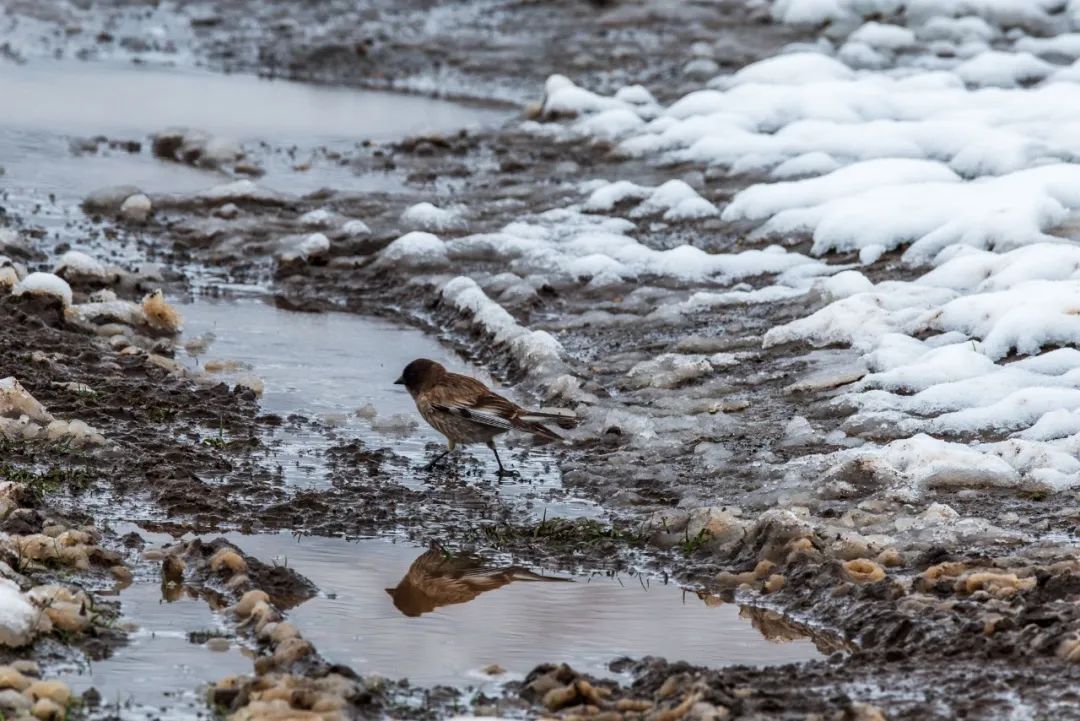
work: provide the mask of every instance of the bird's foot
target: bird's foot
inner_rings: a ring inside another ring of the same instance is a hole
[[[496,471],[496,475],[500,480],[504,478],[519,478],[522,476],[518,471],[501,468]]]

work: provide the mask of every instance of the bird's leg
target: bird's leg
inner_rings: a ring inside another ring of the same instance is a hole
[[[423,468],[424,471],[428,471],[433,470],[438,463],[449,454],[454,451],[456,447],[456,443],[448,440],[447,450],[440,454]]]
[[[488,441],[487,445],[494,453],[498,466],[497,476],[500,478],[507,477],[516,477],[521,475],[515,471],[508,471],[504,468],[496,448],[494,441]]]
[[[430,471],[434,469],[438,463],[450,453],[452,449],[448,449],[437,456],[422,469],[425,471]]]

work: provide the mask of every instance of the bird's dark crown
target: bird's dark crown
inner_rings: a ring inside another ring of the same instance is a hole
[[[437,362],[427,359],[416,359],[408,364],[395,384],[404,385],[409,392],[415,394],[424,388],[426,384],[432,382],[445,373],[444,367]]]

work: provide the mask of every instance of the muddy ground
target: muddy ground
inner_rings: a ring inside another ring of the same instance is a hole
[[[131,564],[160,564],[164,580],[212,590],[217,607],[246,598],[235,633],[254,644],[259,679],[225,681],[210,696],[215,711],[260,714],[252,698],[276,687],[296,706],[348,714],[442,716],[454,710],[593,718],[928,719],[1080,718],[1075,692],[1080,568],[1068,548],[983,538],[961,546],[926,542],[902,549],[846,547],[788,517],[763,515],[744,536],[726,537],[722,524],[692,533],[688,508],[732,506],[751,519],[779,505],[786,459],[838,448],[822,439],[845,420],[831,384],[795,392],[789,387],[814,369],[805,347],[760,348],[765,330],[811,311],[818,299],[721,307],[693,314],[675,326],[645,319],[656,303],[714,287],[643,278],[651,293],[634,295],[635,287],[594,289],[583,279],[557,281],[499,299],[521,325],[558,334],[571,371],[603,405],[663,418],[679,401],[697,405],[702,424],[669,444],[640,450],[614,420],[556,453],[564,486],[601,503],[611,520],[534,520],[523,516],[467,458],[420,491],[394,480],[418,469],[392,449],[342,441],[328,450],[329,484],[296,492],[284,483],[272,457],[279,429],[295,425],[332,435],[317,419],[267,415],[250,389],[195,381],[168,361],[179,349],[168,340],[129,352],[67,322],[58,304],[0,297],[0,377],[14,375],[51,413],[110,429],[108,450],[6,441],[0,479],[27,482],[36,492],[3,525],[12,534],[40,533],[52,519],[103,526],[105,547],[127,550]],[[170,533],[279,530],[348,537],[387,533],[575,571],[643,569],[671,576],[718,600],[753,605],[771,633],[815,633],[828,659],[782,668],[692,669],[674,659],[623,660],[617,667],[635,680],[621,684],[583,679],[567,667],[542,667],[494,699],[371,684],[326,663],[281,626],[275,610],[253,611],[261,588],[273,603],[304,590],[303,578],[266,578],[251,557],[234,567],[213,549],[186,546],[147,562],[138,539],[109,533],[107,525],[124,519]],[[423,3],[198,3],[152,8],[129,2],[8,3],[7,23],[18,21],[3,32],[14,58],[56,53],[79,58],[190,56],[207,67],[355,86],[395,88],[518,103],[540,100],[544,78],[557,71],[598,92],[639,81],[665,101],[701,84],[685,50],[696,41],[711,45],[715,70],[738,67],[812,33],[774,26],[744,3],[519,2]],[[615,156],[604,143],[540,142],[512,121],[502,128],[360,146],[333,160],[362,173],[392,168],[408,177],[404,192],[361,194],[338,188],[304,196],[235,197],[236,215],[222,218],[220,202],[182,195],[153,197],[154,213],[146,223],[123,222],[106,203],[75,223],[74,233],[135,240],[149,258],[181,271],[161,284],[177,296],[197,274],[268,286],[280,306],[314,312],[335,309],[394,318],[427,330],[525,395],[535,390],[526,367],[438,294],[451,275],[495,275],[501,268],[478,257],[428,272],[373,263],[374,254],[409,229],[400,220],[405,207],[435,198],[468,205],[468,234],[495,231],[519,217],[581,200],[577,181],[599,177],[650,184],[681,175],[717,205],[759,177],[708,177],[697,168],[657,168]],[[622,378],[635,362],[677,350],[740,353],[739,365],[671,389],[628,389]],[[1043,498],[986,494],[940,497],[963,513],[1014,513],[1023,527],[1072,535],[1080,509],[1048,507]],[[306,231],[300,217],[318,208],[365,220],[373,233],[360,238],[332,236],[331,251],[313,261],[282,257],[276,239]],[[746,227],[712,220],[658,225],[638,235],[657,249],[688,242],[715,253],[747,249]],[[54,253],[29,208],[13,208],[8,221],[41,242],[22,258],[33,267]],[[721,443],[733,452],[720,473],[699,464],[693,451],[700,442]],[[874,511],[855,496],[814,501],[823,517]],[[124,640],[94,630],[72,643],[98,655]],[[821,432],[794,445],[785,442],[785,426],[799,414]],[[601,309],[631,319],[618,325],[590,324],[584,314]],[[893,276],[909,272],[888,259],[867,272]],[[34,656],[46,662],[58,649],[39,640]],[[170,16],[164,36],[141,31]],[[806,251],[808,238],[784,238],[789,249]],[[108,283],[92,283],[75,288],[84,295]],[[109,716],[86,703],[78,713]]]

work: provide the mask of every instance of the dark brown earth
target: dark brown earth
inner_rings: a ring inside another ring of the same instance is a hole
[[[52,412],[113,429],[114,451],[93,453],[28,443],[7,444],[0,468],[57,467],[71,483],[48,491],[43,502],[82,520],[110,517],[106,505],[130,501],[147,528],[177,533],[290,529],[299,533],[355,536],[387,532],[572,568],[616,570],[638,564],[669,574],[725,601],[754,606],[757,622],[820,635],[829,660],[780,668],[707,670],[658,659],[618,661],[617,668],[635,679],[625,684],[582,679],[568,668],[542,667],[498,698],[476,698],[473,710],[612,719],[997,719],[1018,708],[1015,718],[1080,718],[1073,682],[1078,681],[1080,568],[1067,549],[1014,548],[990,539],[963,549],[929,544],[916,552],[876,557],[881,572],[857,566],[822,535],[779,521],[761,522],[737,542],[687,534],[685,520],[661,531],[646,523],[655,511],[675,511],[686,498],[758,513],[776,504],[773,486],[789,456],[835,449],[819,439],[798,447],[782,447],[783,425],[797,412],[825,433],[842,423],[845,411],[829,403],[835,391],[782,392],[806,371],[805,347],[776,347],[693,388],[723,402],[717,412],[735,419],[724,431],[646,455],[633,450],[616,424],[560,455],[563,483],[613,511],[614,523],[522,520],[465,464],[421,493],[393,481],[406,459],[352,440],[328,450],[329,487],[295,493],[283,484],[266,454],[284,424],[318,428],[316,420],[262,415],[252,392],[225,386],[200,386],[151,362],[145,353],[123,357],[93,337],[65,326],[58,307],[0,298],[0,377],[13,374]],[[494,230],[519,217],[580,200],[573,183],[594,176],[648,183],[687,174],[718,205],[757,177],[705,177],[695,168],[657,168],[615,156],[604,143],[545,143],[510,127],[449,137],[433,136],[359,148],[346,160],[359,174],[392,166],[410,178],[405,193],[332,192],[268,202],[240,201],[242,220],[227,224],[212,217],[214,206],[188,197],[155,198],[156,213],[146,226],[124,226],[105,213],[91,227],[144,242],[148,254],[174,268],[194,264],[240,281],[268,283],[284,307],[316,311],[330,308],[392,317],[436,333],[466,357],[529,393],[528,377],[515,359],[439,298],[435,282],[370,265],[371,255],[402,234],[401,210],[452,187],[452,198],[470,206],[469,234]],[[736,68],[807,34],[774,26],[739,2],[662,4],[561,2],[421,3],[259,3],[180,4],[199,60],[212,67],[359,86],[422,89],[432,76],[446,95],[538,100],[545,76],[558,71],[597,91],[641,81],[665,100],[701,83],[681,73],[692,41],[718,45],[717,66]],[[559,331],[571,367],[603,401],[614,403],[628,363],[678,347],[689,335],[709,338],[708,352],[758,351],[765,330],[815,309],[821,299],[715,309],[690,317],[682,325],[564,326],[587,308],[645,316],[650,302],[624,303],[618,289],[598,297],[581,278],[541,288],[534,296],[503,303],[520,324]],[[12,2],[9,7],[73,29],[62,43],[69,53],[89,57],[118,44],[137,54],[137,3],[99,2],[82,9]],[[299,215],[320,207],[367,221],[374,234],[358,241],[335,238],[330,256],[313,263],[274,261],[273,240],[298,230]],[[751,248],[747,227],[705,220],[642,233],[639,240],[657,249],[689,242],[716,253]],[[963,513],[1014,511],[1028,523],[1071,535],[1080,519],[1033,499],[985,493],[975,497],[940,496]],[[217,603],[261,587],[282,607],[307,588],[303,579],[254,573]],[[263,661],[264,680],[279,672],[312,679],[351,674],[306,654],[294,664]],[[693,460],[693,446],[706,439],[734,449],[730,473],[709,473]],[[393,705],[392,694],[357,687],[347,706],[349,715],[378,714]],[[190,584],[218,589],[227,581],[202,568],[215,548],[187,548]],[[215,703],[234,711],[246,706],[253,681],[215,691]],[[418,715],[445,715],[461,698],[438,690]],[[911,275],[893,256],[867,271],[871,278]],[[496,269],[478,258],[453,269],[462,275]],[[823,512],[840,518],[854,502],[838,498]],[[647,408],[663,398],[643,393],[624,402]],[[85,382],[93,394],[64,391],[57,382]],[[643,278],[674,294],[697,290]],[[261,657],[273,659],[278,647],[262,638]],[[807,238],[786,238],[789,249],[807,251]],[[39,531],[42,520],[32,513],[16,519]],[[775,448],[772,465],[754,462]],[[767,621],[765,607],[783,615]]]

